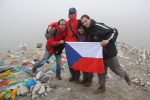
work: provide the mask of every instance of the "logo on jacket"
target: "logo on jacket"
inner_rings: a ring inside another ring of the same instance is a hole
[[[95,39],[97,39],[97,36],[92,37]]]

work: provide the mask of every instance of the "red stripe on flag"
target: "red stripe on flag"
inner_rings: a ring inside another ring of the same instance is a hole
[[[104,69],[103,58],[91,58],[83,57],[80,59],[75,63],[71,66],[71,68],[82,71],[96,73],[104,73],[105,72]]]

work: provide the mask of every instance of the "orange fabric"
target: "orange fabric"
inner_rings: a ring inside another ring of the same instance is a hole
[[[3,100],[5,95],[6,91],[2,91],[4,92],[0,93],[0,100]]]
[[[18,85],[16,88],[11,91],[10,97],[11,99],[9,100],[14,100],[16,97],[17,91],[19,87]]]
[[[8,84],[8,86],[17,82],[19,81],[10,81]]]

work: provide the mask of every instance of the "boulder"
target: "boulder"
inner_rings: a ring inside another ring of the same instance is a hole
[[[20,92],[22,96],[23,94],[23,96],[29,93],[29,88],[25,86],[21,85],[20,86]]]

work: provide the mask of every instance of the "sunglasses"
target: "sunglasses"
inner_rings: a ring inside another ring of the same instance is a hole
[[[71,12],[68,14],[75,14],[75,12]]]

